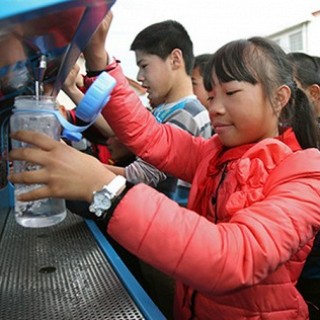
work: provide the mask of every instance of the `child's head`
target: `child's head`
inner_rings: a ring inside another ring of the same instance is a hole
[[[179,22],[172,20],[167,20],[162,22],[156,23],[149,26],[142,30],[135,38],[131,45],[130,50],[137,51],[137,50],[142,51],[148,54],[159,56],[163,61],[167,59],[174,49],[180,49],[183,57],[186,73],[191,76],[194,59],[193,48],[193,44],[186,30]]]
[[[158,105],[166,101],[170,102],[180,98],[178,95],[182,88],[186,88],[185,83],[189,81],[191,94],[192,90],[190,77],[194,59],[193,50],[193,45],[189,36],[184,27],[176,21],[169,20],[151,25],[140,32],[134,40],[131,46],[131,50],[135,50],[136,60],[139,70],[137,79],[147,90],[149,100],[152,101],[153,105]]]
[[[206,65],[212,56],[212,54],[202,54],[195,57],[194,64],[192,72],[192,79],[193,91],[194,93],[202,104],[207,108],[208,102],[208,94],[206,90],[205,89],[203,79],[203,75]]]
[[[222,87],[221,91],[227,104],[231,104],[237,100],[238,106],[236,113],[247,111],[248,122],[257,112],[254,108],[250,110],[243,102],[243,97],[248,98],[248,92],[254,90],[261,88],[260,92],[256,97],[256,108],[271,108],[272,114],[265,113],[265,121],[255,128],[257,132],[251,136],[258,138],[255,140],[243,141],[243,143],[255,142],[267,137],[276,136],[288,127],[292,127],[302,148],[318,146],[318,139],[312,109],[306,96],[297,86],[293,78],[292,67],[285,52],[274,42],[265,38],[255,37],[251,38],[233,41],[225,45],[214,54],[207,66],[204,76],[205,87],[211,94],[212,105],[217,104],[215,94],[216,88]],[[211,115],[213,119],[222,117],[216,110]],[[262,132],[268,123],[273,121],[277,121],[268,127],[269,132]],[[234,89],[225,87],[230,86],[234,85]],[[259,129],[262,133],[259,139]],[[277,128],[272,129],[275,123]],[[227,120],[232,122],[232,118]]]
[[[126,159],[130,159],[135,156],[134,155],[128,147],[127,147],[122,143],[120,141],[117,137],[113,136],[115,137],[110,137],[108,138],[106,143],[109,151],[110,151],[112,161],[113,161],[117,164],[118,162],[123,161]]]
[[[317,60],[320,58],[314,57],[304,53],[298,52],[292,52],[287,55],[289,59],[293,64],[294,76],[296,81],[298,85],[307,95],[310,100],[313,104],[317,115],[320,116],[320,66]]]

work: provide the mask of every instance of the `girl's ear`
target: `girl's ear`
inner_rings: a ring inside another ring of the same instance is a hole
[[[283,85],[277,88],[279,89],[276,90],[275,103],[275,107],[277,112],[281,112],[282,108],[284,108],[287,104],[291,96],[291,90],[287,85]]]
[[[311,85],[308,89],[309,93],[309,96],[312,102],[314,103],[320,99],[320,86],[316,84]]]

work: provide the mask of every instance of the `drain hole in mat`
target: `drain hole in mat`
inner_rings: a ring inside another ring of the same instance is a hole
[[[40,268],[39,272],[45,274],[47,274],[52,273],[56,271],[56,268],[52,266],[46,266],[48,267],[44,267]]]
[[[46,234],[40,234],[36,236],[38,237],[36,238],[46,238],[50,236]]]

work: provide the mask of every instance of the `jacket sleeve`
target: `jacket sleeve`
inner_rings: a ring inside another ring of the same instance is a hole
[[[200,147],[205,144],[206,140],[202,137],[198,138],[193,137],[185,131],[171,125],[159,124],[151,113],[144,107],[136,93],[129,85],[125,77],[119,64],[108,73],[115,78],[117,83],[112,93],[109,101],[102,113],[114,131],[118,138],[134,152],[138,156],[158,169],[186,181],[191,181],[201,157]]]
[[[175,203],[146,185],[140,184],[131,189],[117,207],[108,227],[108,233],[122,245],[148,263],[199,291],[214,295],[228,293],[234,290],[259,283],[284,264],[311,240],[320,226],[319,202],[320,198],[320,157],[318,151],[311,150],[306,157],[295,156],[290,163],[284,164],[289,170],[283,170],[281,175],[272,177],[265,191],[265,198],[244,209],[239,210],[228,223],[214,224],[205,218],[187,209],[180,207]],[[308,158],[308,171],[302,166]]]
[[[136,184],[140,182],[144,183],[151,186],[155,187],[159,184],[158,183],[166,179],[166,175],[161,171],[155,168],[155,167],[144,161],[140,158],[137,158],[137,160],[125,167],[125,176],[127,180],[131,183]]]

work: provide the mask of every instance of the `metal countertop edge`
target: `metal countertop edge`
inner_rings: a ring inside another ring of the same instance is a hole
[[[158,308],[150,298],[119,257],[108,241],[104,236],[97,226],[94,221],[88,219],[84,219],[86,224],[96,240],[99,246],[109,261],[120,280],[127,290],[139,309],[146,319],[155,320],[164,320],[166,319]]]

